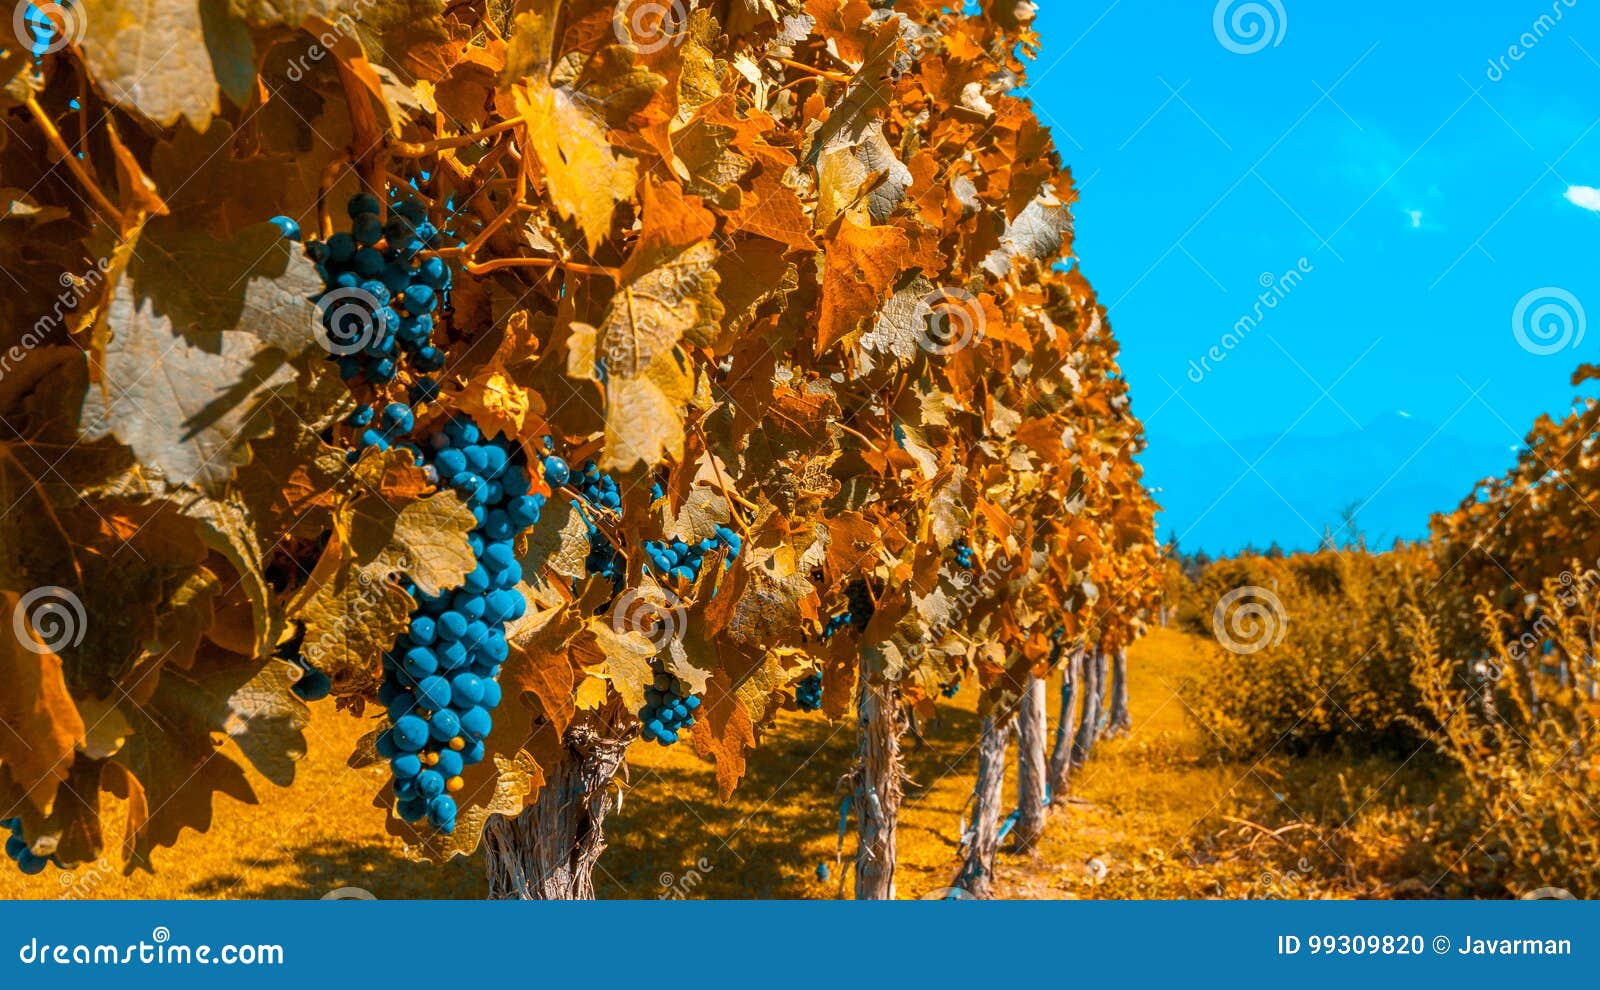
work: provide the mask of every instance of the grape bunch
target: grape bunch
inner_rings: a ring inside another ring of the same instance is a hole
[[[976,557],[975,552],[964,536],[956,541],[953,547],[957,564],[964,569],[973,569],[976,563]]]
[[[525,614],[527,603],[518,588],[523,574],[514,549],[516,539],[539,519],[545,500],[541,494],[529,494],[531,480],[517,444],[501,435],[488,440],[469,417],[456,415],[435,432],[420,455],[440,486],[452,488],[466,502],[478,523],[467,538],[478,564],[460,586],[431,596],[405,581],[402,585],[420,603],[407,628],[383,659],[385,678],[378,697],[389,713],[390,727],[377,740],[378,753],[390,759],[399,815],[409,822],[424,819],[446,834],[454,829],[457,807],[452,795],[463,787],[462,769],[482,761],[501,690],[496,678],[509,652],[503,626]]]
[[[621,508],[620,492],[616,481],[611,475],[602,473],[593,460],[589,459],[583,463],[576,485],[581,495],[591,504],[615,511]]]
[[[393,381],[403,354],[419,372],[434,372],[444,367],[444,352],[430,342],[434,311],[447,303],[452,280],[449,266],[437,256],[418,258],[419,253],[437,246],[441,236],[421,204],[410,200],[393,203],[386,223],[381,217],[378,198],[361,192],[346,204],[352,228],[306,245],[307,254],[316,264],[326,290],[319,299],[326,346],[345,381],[360,377],[377,386]],[[296,238],[301,231],[291,218],[273,218],[287,237]]]
[[[729,553],[724,561],[724,570],[728,569],[742,550],[742,539],[737,532],[722,524],[715,528],[715,535],[689,545],[677,537],[667,541],[645,541],[643,545],[648,558],[653,567],[664,575],[693,584],[698,579],[704,555],[723,546],[727,547]]]
[[[849,620],[857,632],[864,632],[875,611],[875,603],[872,592],[865,581],[857,580],[850,583],[846,589],[846,597],[849,604]]]
[[[701,699],[684,690],[677,678],[657,669],[652,685],[645,689],[646,703],[638,715],[643,726],[642,735],[646,741],[655,741],[664,746],[676,743],[681,733],[695,724],[694,712],[701,706]]]
[[[34,855],[24,837],[20,820],[16,818],[0,821],[0,828],[7,828],[10,833],[5,843],[5,852],[17,865],[24,874],[32,876],[41,873],[50,862],[50,858]]]
[[[822,630],[821,637],[825,640],[852,622],[851,612],[846,611],[830,616]]]
[[[961,685],[959,678],[944,685],[941,690],[942,696],[946,698],[952,698],[959,692]]]
[[[802,711],[812,712],[819,710],[822,706],[822,676],[820,672],[816,672],[803,679],[795,686],[795,702]]]
[[[570,483],[577,489],[580,498],[570,501],[585,521],[590,548],[585,561],[588,574],[602,576],[611,583],[614,593],[620,592],[625,580],[625,563],[615,547],[594,522],[584,507],[585,501],[591,506],[615,511],[621,508],[620,491],[614,478],[608,474],[603,474],[592,459],[585,461],[575,480],[568,462],[553,453],[547,453],[542,463],[546,483],[554,490]],[[553,439],[548,436],[544,438],[547,450],[553,449]]]

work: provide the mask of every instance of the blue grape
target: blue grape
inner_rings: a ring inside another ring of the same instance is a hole
[[[397,779],[406,779],[414,777],[421,772],[422,765],[418,756],[414,754],[403,754],[392,759],[390,764],[393,776]]]
[[[421,750],[428,737],[428,726],[421,718],[408,714],[394,721],[390,731],[395,744],[402,752],[413,753]]]
[[[278,227],[282,237],[290,240],[299,241],[301,237],[301,230],[299,224],[290,217],[279,215],[271,218],[269,222]]]
[[[376,196],[366,192],[361,192],[354,195],[347,203],[347,213],[352,219],[363,214],[378,214],[383,206]]]

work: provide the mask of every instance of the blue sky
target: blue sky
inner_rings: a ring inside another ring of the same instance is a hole
[[[1123,347],[1123,365],[1148,432],[1147,478],[1170,510],[1160,523],[1213,552],[1247,543],[1308,546],[1344,505],[1364,502],[1359,518],[1377,539],[1423,534],[1428,511],[1448,509],[1482,476],[1500,473],[1533,417],[1571,403],[1570,371],[1582,360],[1596,360],[1600,291],[1594,247],[1600,235],[1600,205],[1600,176],[1600,1],[1480,0],[1407,4],[1225,1],[1220,30],[1211,0],[1077,0],[1042,4],[1037,27],[1045,42],[1027,88],[1080,185],[1076,245],[1081,267],[1096,286]],[[1228,14],[1241,6],[1264,11],[1267,19],[1232,31]],[[1248,331],[1224,340],[1246,316]],[[1256,312],[1263,292],[1277,305]]]

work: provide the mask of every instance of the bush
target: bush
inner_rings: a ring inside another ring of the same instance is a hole
[[[1480,624],[1490,648],[1486,655],[1451,656],[1441,650],[1440,621],[1412,608],[1406,624],[1418,659],[1412,670],[1435,744],[1459,765],[1467,784],[1465,814],[1481,837],[1463,853],[1461,867],[1479,869],[1486,858],[1507,887],[1522,894],[1557,886],[1585,899],[1600,893],[1600,761],[1594,753],[1600,694],[1595,662],[1595,616],[1600,607],[1600,581],[1549,579],[1538,599],[1537,619],[1531,625],[1479,598]]]
[[[1234,758],[1253,758],[1272,752],[1300,753],[1337,746],[1359,753],[1415,750],[1423,714],[1403,627],[1405,610],[1419,601],[1432,565],[1421,551],[1402,549],[1383,554],[1327,550],[1277,560],[1253,556],[1221,561],[1206,570],[1180,619],[1185,628],[1213,641],[1213,665],[1199,677],[1196,713],[1220,748]]]

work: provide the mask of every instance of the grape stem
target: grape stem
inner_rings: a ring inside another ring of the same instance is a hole
[[[350,158],[348,154],[332,159],[325,168],[318,187],[317,202],[318,223],[321,240],[327,240],[334,232],[333,223],[328,204],[329,194],[339,178],[341,173],[350,163]]]
[[[515,117],[474,132],[422,142],[391,141],[389,148],[393,154],[403,157],[423,157],[440,151],[461,148],[474,144],[483,139],[515,128],[523,123],[522,117]]]
[[[52,122],[31,94],[26,101],[26,106],[45,136],[47,141],[59,155],[61,160],[76,177],[99,207],[115,219],[118,236],[123,233],[122,227],[124,220],[122,213],[109,199],[70,148]]]
[[[846,74],[818,68],[790,59],[778,57],[773,60],[785,66],[820,78],[839,83],[848,84],[853,81],[852,77]]]

